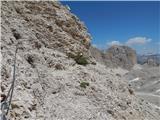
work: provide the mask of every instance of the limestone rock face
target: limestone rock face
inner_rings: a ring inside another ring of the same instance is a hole
[[[125,46],[120,46],[117,45],[113,46],[108,49],[104,52],[98,49],[91,46],[89,50],[92,57],[98,62],[107,66],[108,67],[113,67],[111,68],[116,67],[114,68],[118,67],[121,67],[125,69],[129,69],[128,70],[132,68],[137,62],[137,58],[136,55],[137,57],[135,50],[132,49],[132,48]]]
[[[12,80],[14,57],[16,46],[18,44],[17,60],[16,67],[16,79],[14,92],[8,119],[13,120],[159,120],[159,115],[155,110],[154,106],[136,97],[134,92],[125,79],[123,81],[119,72],[123,73],[123,69],[116,69],[106,68],[105,66],[98,63],[96,65],[90,64],[85,66],[79,65],[72,59],[67,57],[66,53],[71,52],[75,53],[80,52],[87,54],[90,42],[90,38],[84,26],[79,20],[79,19],[72,14],[63,6],[58,2],[8,2],[2,1],[2,10],[1,14],[2,18],[1,33],[2,36],[1,41],[2,64],[1,75],[1,88],[6,95],[11,85]],[[87,83],[87,87],[81,87],[83,83]]]
[[[79,52],[86,53],[89,46],[91,37],[90,36],[88,32],[87,34],[87,29],[85,26],[75,15],[71,14],[67,7],[63,6],[58,2],[31,2],[33,1],[27,2],[17,2],[13,1],[15,2],[2,2],[2,25],[4,26],[8,26],[9,28],[8,30],[4,29],[2,29],[2,33],[8,34],[9,35],[10,33],[10,37],[8,36],[2,36],[2,40],[6,42],[7,42],[8,45],[12,45],[17,43],[18,41],[21,42],[28,44],[28,47],[34,47],[34,49],[38,49],[42,47],[44,47],[58,50],[67,53],[71,53],[69,52],[75,53]]]
[[[113,66],[119,66],[123,68],[130,69],[134,66],[137,62],[136,52],[131,48],[126,46],[118,46],[117,45],[110,47],[107,51],[105,56],[106,58],[104,59],[108,60],[109,59],[112,63]]]

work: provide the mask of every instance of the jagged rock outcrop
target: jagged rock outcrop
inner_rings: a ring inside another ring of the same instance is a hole
[[[98,62],[104,64],[108,67],[121,67],[126,69],[130,69],[137,63],[137,59],[135,50],[134,50],[131,48],[127,46],[122,46],[114,45],[116,46],[112,46],[105,51],[107,52],[104,52],[98,49],[91,46],[90,49],[91,56]]]
[[[107,50],[105,57],[107,57],[105,58],[111,60],[111,61],[114,67],[115,66],[119,66],[123,68],[130,69],[137,63],[137,58],[136,51],[131,48],[127,46],[119,46],[115,45],[111,47]]]
[[[16,79],[11,111],[9,113],[9,119],[14,120],[76,120],[107,120],[105,119],[114,120],[159,120],[159,115],[152,105],[136,97],[134,92],[124,79],[123,81],[121,77],[114,69],[106,68],[105,66],[98,63],[95,65],[91,64],[84,66],[76,64],[75,60],[68,57],[66,53],[70,52],[74,53],[81,52],[87,55],[88,49],[90,43],[89,40],[90,38],[83,24],[63,6],[57,2],[14,2],[12,1],[8,2],[2,1],[2,26],[1,24],[2,31],[1,45],[2,59],[1,84],[5,95],[9,89],[11,84],[13,71],[12,68],[16,46],[18,44],[17,60],[16,67]],[[118,70],[123,72],[123,69]]]

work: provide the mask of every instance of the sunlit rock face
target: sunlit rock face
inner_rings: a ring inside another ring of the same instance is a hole
[[[112,60],[111,61],[114,67],[115,66],[119,66],[126,69],[131,69],[137,62],[136,51],[131,48],[127,46],[118,46],[116,45],[111,47],[107,50],[106,55],[106,59]]]
[[[131,48],[127,46],[121,46],[116,45],[112,46],[105,51],[102,51],[94,47],[90,47],[90,51],[91,55],[96,61],[105,65],[108,67],[116,68],[117,67],[121,67],[125,69],[128,69],[129,70],[133,68],[133,67],[137,62],[136,51]]]
[[[7,32],[4,34],[11,34],[16,33],[14,34],[19,34],[20,40],[18,41],[25,42],[23,43],[30,41],[30,43],[28,43],[32,49],[33,45],[35,49],[39,46],[54,49],[56,49],[63,52],[70,53],[70,52],[75,53],[79,52],[86,53],[88,48],[89,48],[91,38],[85,26],[75,15],[71,14],[67,7],[63,6],[58,2],[33,2],[29,1],[31,2],[2,2],[2,25],[5,26],[7,25],[10,29],[8,31],[3,29],[2,28],[2,32]],[[6,41],[6,42],[11,45],[16,44],[16,37],[15,39],[14,35],[12,39],[8,39],[6,40],[7,36],[2,36],[2,39]],[[18,40],[18,35],[17,38]]]

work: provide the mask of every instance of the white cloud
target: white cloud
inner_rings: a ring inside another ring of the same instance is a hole
[[[92,44],[92,46],[101,50],[106,49],[106,45],[104,44]]]
[[[110,46],[116,45],[120,45],[122,44],[118,41],[110,41],[112,42],[108,42],[107,45]]]
[[[97,45],[96,44],[92,44],[93,47],[97,48]]]
[[[150,42],[152,40],[150,38],[142,37],[136,37],[129,39],[126,43],[126,45],[130,45],[128,46],[135,45],[143,45]]]

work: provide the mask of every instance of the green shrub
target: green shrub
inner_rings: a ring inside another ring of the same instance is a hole
[[[84,65],[84,66],[88,64],[88,62],[86,58],[82,56],[75,56],[77,57],[73,60],[75,60],[77,64]]]
[[[89,84],[89,83],[85,81],[83,81],[80,83],[80,87],[85,88],[90,85]]]
[[[78,55],[68,54],[69,59],[70,58],[73,58],[76,62],[77,64],[84,65],[84,66],[88,64],[89,64],[86,57],[85,57],[80,53],[76,54]]]

